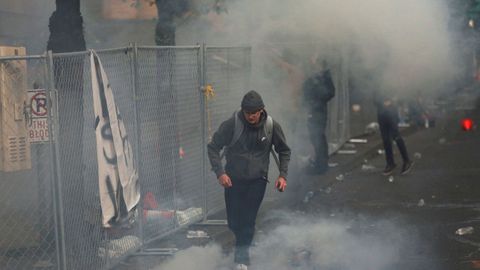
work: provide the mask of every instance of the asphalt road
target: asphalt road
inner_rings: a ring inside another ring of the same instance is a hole
[[[379,265],[379,269],[480,269],[480,135],[480,130],[465,132],[460,128],[460,120],[468,116],[478,123],[479,117],[478,110],[457,110],[448,107],[440,116],[434,128],[418,128],[408,136],[404,136],[410,156],[416,161],[410,174],[401,177],[399,165],[392,178],[383,176],[381,172],[385,165],[384,155],[371,150],[361,163],[348,170],[335,172],[340,180],[331,181],[326,186],[319,177],[313,198],[303,206],[305,212],[326,219],[334,220],[338,224],[349,223],[347,233],[367,247],[372,244],[395,250],[387,254],[388,260]],[[473,226],[473,233],[461,235],[455,233],[458,228]],[[380,252],[371,251],[365,254],[371,261],[379,260],[377,256],[385,256]],[[327,264],[327,269],[341,269],[342,263]],[[396,163],[401,166],[401,160],[397,149],[396,154]],[[333,155],[332,161],[342,158]],[[345,261],[350,260],[346,253]]]

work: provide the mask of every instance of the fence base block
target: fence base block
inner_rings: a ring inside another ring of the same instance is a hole
[[[141,251],[135,253],[130,256],[171,256],[180,250],[177,248],[152,248],[150,249],[145,249]]]
[[[207,220],[197,223],[197,225],[201,225],[216,226],[222,226],[227,225],[227,220]]]

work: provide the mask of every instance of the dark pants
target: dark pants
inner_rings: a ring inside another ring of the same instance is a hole
[[[392,140],[395,141],[402,157],[404,163],[409,161],[407,149],[405,144],[399,132],[398,127],[398,116],[396,116],[394,111],[385,111],[385,112],[378,114],[378,121],[382,138],[385,151],[387,166],[394,166],[395,164],[393,154]]]
[[[236,180],[232,179],[232,187],[225,189],[225,199],[228,225],[231,231],[234,233],[236,241],[235,246],[235,262],[250,265],[249,250],[254,236],[255,228],[255,222],[258,211],[264,196],[267,182],[262,179],[252,180],[248,181],[244,180]]]
[[[315,151],[315,160],[313,165],[317,170],[321,171],[325,171],[328,167],[328,145],[326,135],[325,135],[327,123],[327,112],[320,113],[315,113],[309,118],[307,123],[310,135],[310,139]]]

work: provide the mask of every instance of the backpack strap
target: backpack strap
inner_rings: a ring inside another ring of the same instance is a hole
[[[243,133],[244,127],[243,123],[241,121],[238,116],[238,111],[235,111],[232,116],[234,119],[234,132],[231,140],[229,144],[226,146],[225,147],[220,157],[222,160],[223,158],[230,147],[232,147],[239,139],[242,133]]]
[[[242,134],[244,129],[244,125],[238,115],[238,111],[235,111],[234,114],[234,133],[232,137],[232,139],[229,145],[227,146],[228,148],[233,146],[239,139]]]
[[[274,159],[278,169],[280,170],[280,163],[278,158],[274,151],[272,146],[273,128],[273,118],[269,115],[268,114],[267,119],[265,125],[265,133],[269,142],[270,142],[270,152],[272,155]]]

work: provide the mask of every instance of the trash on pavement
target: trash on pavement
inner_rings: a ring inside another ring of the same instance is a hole
[[[209,238],[209,235],[204,231],[199,230],[195,231],[193,230],[189,230],[186,237],[191,239],[192,238]]]
[[[377,122],[373,122],[369,124],[365,127],[365,133],[368,134],[372,134],[378,132],[379,128],[379,124]]]
[[[388,179],[389,182],[392,183],[394,182],[394,177],[393,176],[389,176]]]
[[[422,154],[418,152],[415,152],[414,154],[414,158],[419,159],[423,158],[422,157]]]
[[[127,235],[118,239],[114,239],[104,242],[98,249],[98,256],[104,258],[106,257],[111,258],[120,258],[126,254],[130,251],[138,248],[142,245],[142,241],[137,236],[131,235]]]
[[[355,150],[340,150],[336,153],[341,154],[355,154],[358,152]]]
[[[456,230],[455,234],[457,235],[461,235],[472,234],[474,232],[474,228],[471,226],[467,226],[469,227],[463,227]]]
[[[438,144],[445,144],[446,142],[446,138],[442,138],[444,137],[440,138],[438,142],[440,143]]]
[[[372,165],[364,164],[363,164],[361,168],[362,171],[371,171],[376,169],[376,167]]]
[[[328,187],[324,190],[325,192],[326,193],[328,194],[331,193],[332,189],[329,187]]]
[[[425,203],[424,199],[420,199],[417,205],[420,207],[424,206],[425,204]]]
[[[366,143],[369,141],[366,139],[350,139],[349,142],[352,143]]]
[[[305,196],[303,201],[304,203],[308,203],[313,196],[314,196],[314,192],[312,191],[308,191],[310,192],[307,192]]]
[[[336,176],[336,180],[341,181],[345,180],[344,179],[344,175],[342,174],[338,174],[340,175]]]
[[[340,164],[338,163],[328,163],[328,167],[333,168],[338,166]]]
[[[380,156],[381,155],[385,153],[386,152],[382,149],[378,149],[377,152]]]
[[[202,208],[196,208],[192,207],[181,211],[179,209],[176,213],[177,221],[179,226],[183,226],[186,225],[191,224],[200,220],[203,218],[203,212]]]

